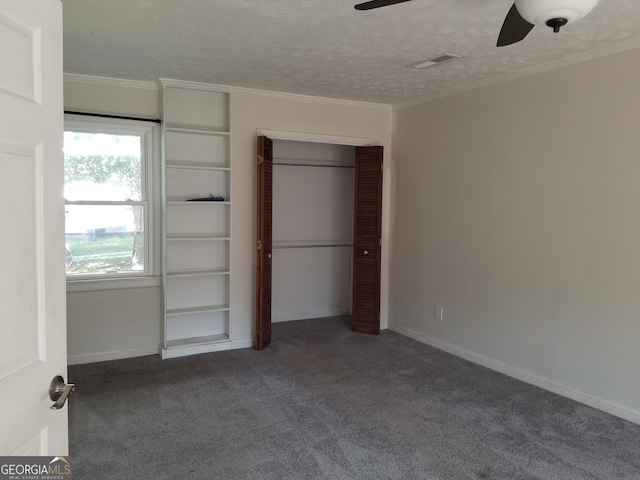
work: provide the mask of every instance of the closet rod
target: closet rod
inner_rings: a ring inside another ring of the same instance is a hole
[[[315,248],[338,247],[352,247],[354,244],[317,244],[315,245],[273,245],[271,249],[284,249],[305,248]]]
[[[320,167],[343,168],[348,168],[353,169],[356,167],[353,165],[349,165],[327,164],[305,163],[286,162],[282,162],[274,161],[272,165],[293,166],[303,166]]]
[[[162,123],[160,119],[152,119],[135,117],[114,115],[83,112],[65,110],[64,113],[66,114],[84,116],[89,116],[102,118],[117,119],[125,120],[140,121],[156,123],[160,124]]]

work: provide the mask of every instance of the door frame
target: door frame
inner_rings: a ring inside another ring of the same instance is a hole
[[[388,327],[389,263],[390,242],[389,233],[390,225],[389,218],[391,195],[390,189],[391,177],[389,156],[391,149],[391,145],[384,145],[384,149],[382,198],[382,239],[380,285],[380,327],[382,331]],[[265,136],[273,140],[283,140],[353,146],[370,146],[381,145],[378,141],[370,138],[322,134],[307,132],[292,131],[256,128],[256,137]],[[254,266],[257,261],[257,253],[254,253]]]

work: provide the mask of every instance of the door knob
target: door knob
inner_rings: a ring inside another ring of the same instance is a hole
[[[50,385],[49,390],[49,396],[51,400],[55,402],[50,408],[56,410],[60,409],[64,406],[65,402],[70,394],[75,390],[75,384],[65,384],[63,377],[58,375],[54,377]]]
[[[271,259],[272,258],[272,254],[270,252],[268,255],[267,253],[267,258]]]
[[[365,254],[365,256],[369,254],[368,250],[363,250],[364,251],[362,252],[364,256]]]

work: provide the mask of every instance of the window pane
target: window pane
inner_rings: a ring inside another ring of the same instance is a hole
[[[114,206],[108,205],[66,205],[66,218],[65,227],[67,255],[67,275],[90,275],[104,273],[133,272],[144,272],[144,231],[143,206],[139,205]]]
[[[101,134],[66,131],[64,135],[65,179],[65,199],[69,201],[111,201],[142,200],[142,181],[141,136],[135,135],[123,135]]]

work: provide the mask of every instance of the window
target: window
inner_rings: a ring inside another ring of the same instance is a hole
[[[65,121],[64,146],[66,269],[68,280],[79,280],[150,276],[154,274],[155,239],[159,236],[154,234],[154,193],[158,168],[154,168],[155,133],[158,128],[151,122],[108,119],[94,117],[66,116]]]

